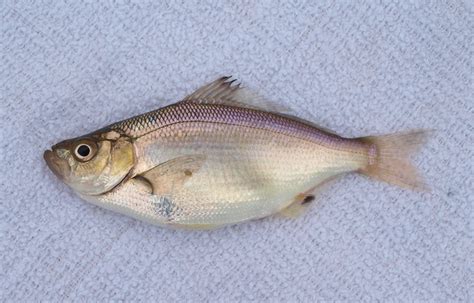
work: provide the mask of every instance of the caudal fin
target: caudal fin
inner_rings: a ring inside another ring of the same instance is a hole
[[[369,153],[369,164],[363,169],[360,172],[373,178],[406,188],[422,191],[428,189],[417,169],[410,161],[410,156],[416,152],[423,144],[426,141],[429,131],[423,130],[406,133],[398,133],[389,135],[364,137],[360,139],[370,144]]]

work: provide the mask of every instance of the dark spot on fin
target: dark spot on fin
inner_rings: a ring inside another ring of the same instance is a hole
[[[282,216],[290,218],[295,218],[303,214],[308,208],[308,204],[315,199],[314,195],[300,194],[298,194],[292,202],[286,207],[279,211]]]
[[[301,203],[302,205],[310,203],[314,201],[315,197],[314,195],[309,195],[307,196],[303,199]]]

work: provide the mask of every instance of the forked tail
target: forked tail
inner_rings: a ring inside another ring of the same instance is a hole
[[[422,130],[406,133],[397,133],[389,135],[364,137],[359,139],[371,145],[369,146],[369,163],[365,168],[360,170],[360,172],[373,178],[382,180],[388,183],[415,190],[429,190],[416,168],[410,161],[409,157],[417,151],[423,144],[426,140],[430,131]]]

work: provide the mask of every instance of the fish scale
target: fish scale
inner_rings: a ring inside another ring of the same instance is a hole
[[[408,157],[424,141],[425,131],[376,137],[344,138],[309,122],[285,113],[278,113],[277,106],[236,85],[226,76],[199,89],[175,104],[118,122],[87,135],[61,142],[45,153],[45,159],[53,172],[89,202],[151,223],[165,226],[189,228],[213,228],[268,216],[280,212],[290,215],[300,213],[321,183],[344,173],[357,172],[398,185],[416,189],[423,186],[413,166],[407,161]],[[85,155],[76,154],[79,146]]]
[[[170,197],[171,202],[181,210],[167,217],[168,224],[189,225],[199,225],[204,224],[219,225],[242,221],[275,213],[292,202],[298,194],[306,192],[323,180],[339,173],[352,171],[366,164],[367,158],[365,153],[356,158],[355,146],[365,150],[365,145],[348,141],[336,146],[339,151],[336,153],[332,143],[328,143],[328,138],[333,137],[303,123],[271,113],[260,112],[250,109],[238,108],[222,105],[186,103],[182,102],[152,113],[156,122],[145,127],[136,118],[116,124],[111,128],[121,131],[134,138],[135,149],[138,156],[138,162],[135,167],[135,173],[139,174],[171,159],[192,154],[206,154],[206,162],[200,169],[182,188],[174,190]],[[113,197],[103,196],[102,203],[114,203]],[[153,217],[153,213],[141,214],[135,216]],[[180,137],[175,136],[180,131],[187,135]],[[144,116],[137,118],[147,122],[148,117]],[[153,196],[148,203],[155,203]]]

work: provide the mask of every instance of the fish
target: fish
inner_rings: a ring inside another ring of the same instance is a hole
[[[414,190],[423,190],[427,187],[410,158],[426,142],[427,130],[420,130],[377,136],[346,138],[295,115],[286,108],[259,96],[227,76],[208,83],[178,102],[110,125],[85,135],[59,142],[43,153],[48,168],[63,182],[85,200],[98,206],[159,226],[197,230],[213,229],[278,214],[292,218],[300,216],[312,202],[323,183],[348,173],[357,173],[398,186]]]

